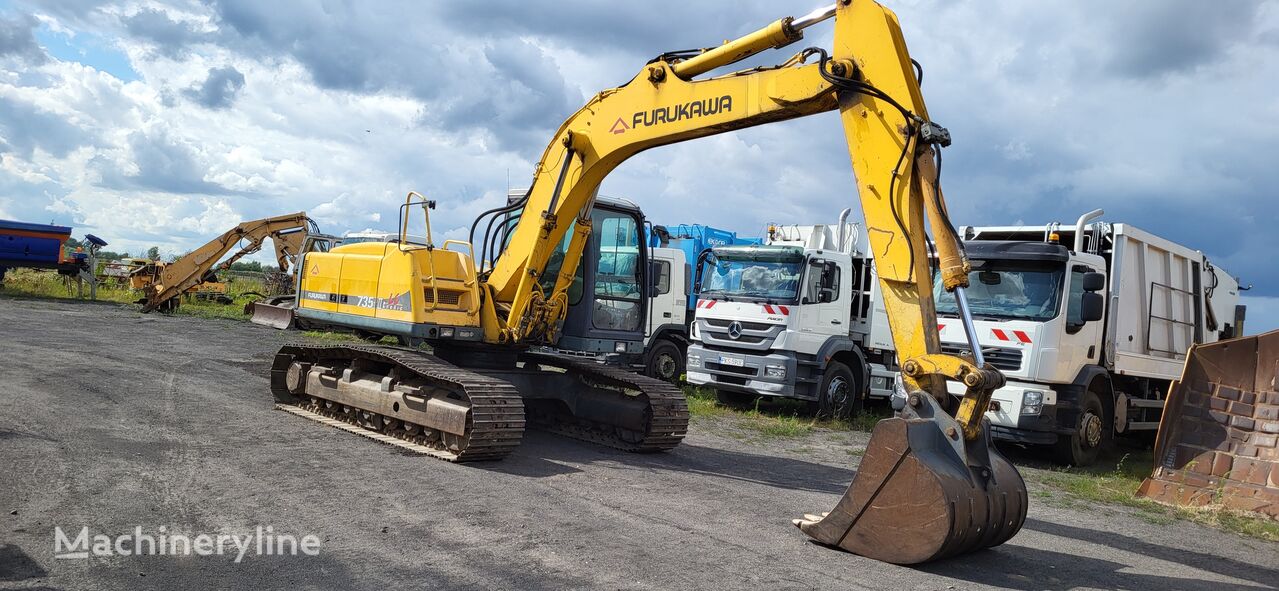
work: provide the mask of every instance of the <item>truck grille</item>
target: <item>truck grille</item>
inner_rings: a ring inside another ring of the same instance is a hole
[[[741,334],[735,339],[729,336],[729,328],[735,321],[728,319],[715,319],[699,318],[697,321],[703,343],[712,348],[721,349],[735,348],[753,352],[764,351],[768,350],[778,335],[785,330],[785,325],[743,321],[737,321],[741,326]]]
[[[1022,353],[1021,349],[998,347],[983,347],[983,354],[986,361],[997,369],[1009,371],[1016,371],[1021,369]],[[969,356],[971,351],[967,344],[942,343],[942,352],[947,354]]]
[[[743,321],[738,321],[744,330],[766,331],[778,325],[767,323],[763,323]],[[708,326],[718,328],[727,329],[733,321],[728,319],[704,319]]]

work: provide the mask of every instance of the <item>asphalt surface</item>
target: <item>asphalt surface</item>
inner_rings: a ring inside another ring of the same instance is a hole
[[[856,457],[838,446],[790,441],[747,441],[723,434],[721,426],[697,420],[683,445],[663,455],[637,456],[536,432],[527,434],[520,450],[501,462],[457,465],[419,456],[275,410],[267,386],[268,363],[276,347],[296,335],[234,321],[143,315],[116,305],[0,298],[0,589],[249,588],[715,589],[726,588],[911,589],[1178,589],[1275,588],[1279,583],[1279,546],[1185,522],[1151,524],[1123,508],[1060,508],[1033,500],[1027,525],[1018,536],[1001,547],[914,569],[888,565],[810,544],[790,523],[791,517],[831,508],[852,478]],[[73,536],[82,529],[114,537],[141,526],[148,532],[243,535],[270,525],[276,534],[315,535],[321,542],[316,556],[217,556],[93,556],[76,559],[54,559],[55,526]],[[836,441],[864,441],[864,437],[835,435]]]

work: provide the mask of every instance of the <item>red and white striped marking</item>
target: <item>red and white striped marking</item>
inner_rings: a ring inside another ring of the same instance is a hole
[[[708,309],[712,308],[717,302],[716,300],[701,300],[699,299],[696,306],[697,308],[702,309],[700,308]]]
[[[778,305],[762,304],[764,311],[768,314],[772,314],[779,313],[785,316],[789,316],[789,310],[786,306]]]
[[[992,335],[998,340],[1008,342],[1019,342],[1023,344],[1030,344],[1032,341],[1029,336],[1025,331],[1017,330],[992,329]]]

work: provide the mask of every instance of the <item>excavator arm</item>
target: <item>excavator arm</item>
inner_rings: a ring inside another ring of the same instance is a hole
[[[847,141],[856,185],[909,401],[899,417],[883,421],[876,429],[856,479],[835,510],[824,516],[811,515],[795,523],[816,541],[891,562],[920,562],[1002,543],[1018,531],[1025,517],[1025,486],[1016,470],[990,446],[983,420],[992,392],[1003,384],[1002,374],[984,364],[964,298],[969,268],[958,236],[948,218],[939,182],[939,150],[950,143],[948,131],[930,121],[896,16],[872,0],[839,0],[836,5],[799,18],[784,18],[739,39],[693,54],[665,54],[648,63],[628,84],[599,93],[559,128],[541,159],[514,233],[484,281],[483,327],[486,341],[500,343],[552,341],[567,311],[567,291],[591,230],[590,211],[600,183],[617,166],[642,150],[710,135],[837,110]],[[973,353],[970,358],[941,354],[934,304],[928,235],[931,229],[943,287],[956,293]],[[708,78],[696,77],[760,52],[800,41],[805,28],[833,17],[835,30],[833,50],[805,49],[779,66],[752,69]],[[957,399],[946,392],[947,379],[965,384],[967,394]]]
[[[940,277],[949,291],[966,287],[969,269],[960,241],[947,216],[939,184],[936,150],[950,143],[948,131],[930,121],[895,14],[870,0],[845,1],[798,19],[785,18],[744,37],[691,57],[663,56],[650,63],[628,84],[599,93],[560,127],[541,159],[513,236],[486,279],[490,342],[550,341],[567,308],[566,295],[590,231],[590,210],[600,183],[618,165],[644,149],[838,109],[848,143],[856,184],[897,349],[902,359],[907,391],[924,390],[946,401],[945,379],[957,380],[987,393],[1003,384],[999,374],[970,359],[940,355],[927,236],[930,227],[940,262]],[[752,69],[707,79],[693,77],[766,50],[800,41],[804,28],[835,16],[835,45],[832,53],[808,48],[778,67]],[[963,406],[964,432],[974,438],[989,399],[979,395]],[[543,277],[560,243],[571,230],[572,234],[551,288],[545,291]]]
[[[296,254],[306,230],[315,226],[303,211],[292,214],[244,222],[175,261],[164,266],[158,280],[145,287],[146,299],[142,311],[149,312],[162,307],[190,288],[202,282],[208,273],[227,267],[242,257],[258,251],[265,239],[272,238],[282,270],[288,265],[290,252]],[[243,241],[247,241],[219,267],[215,267],[225,254],[240,245]],[[298,247],[292,247],[294,241],[299,243]]]

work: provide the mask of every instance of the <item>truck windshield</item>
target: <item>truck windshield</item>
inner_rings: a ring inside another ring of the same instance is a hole
[[[1038,321],[1049,321],[1058,314],[1065,266],[1025,261],[973,260],[967,295],[972,314],[976,317]],[[958,317],[958,310],[954,295],[945,291],[938,275],[934,272],[934,293],[938,314]]]
[[[779,301],[793,301],[797,299],[804,259],[788,260],[761,260],[712,257],[705,263],[700,294],[710,297],[739,298]]]

